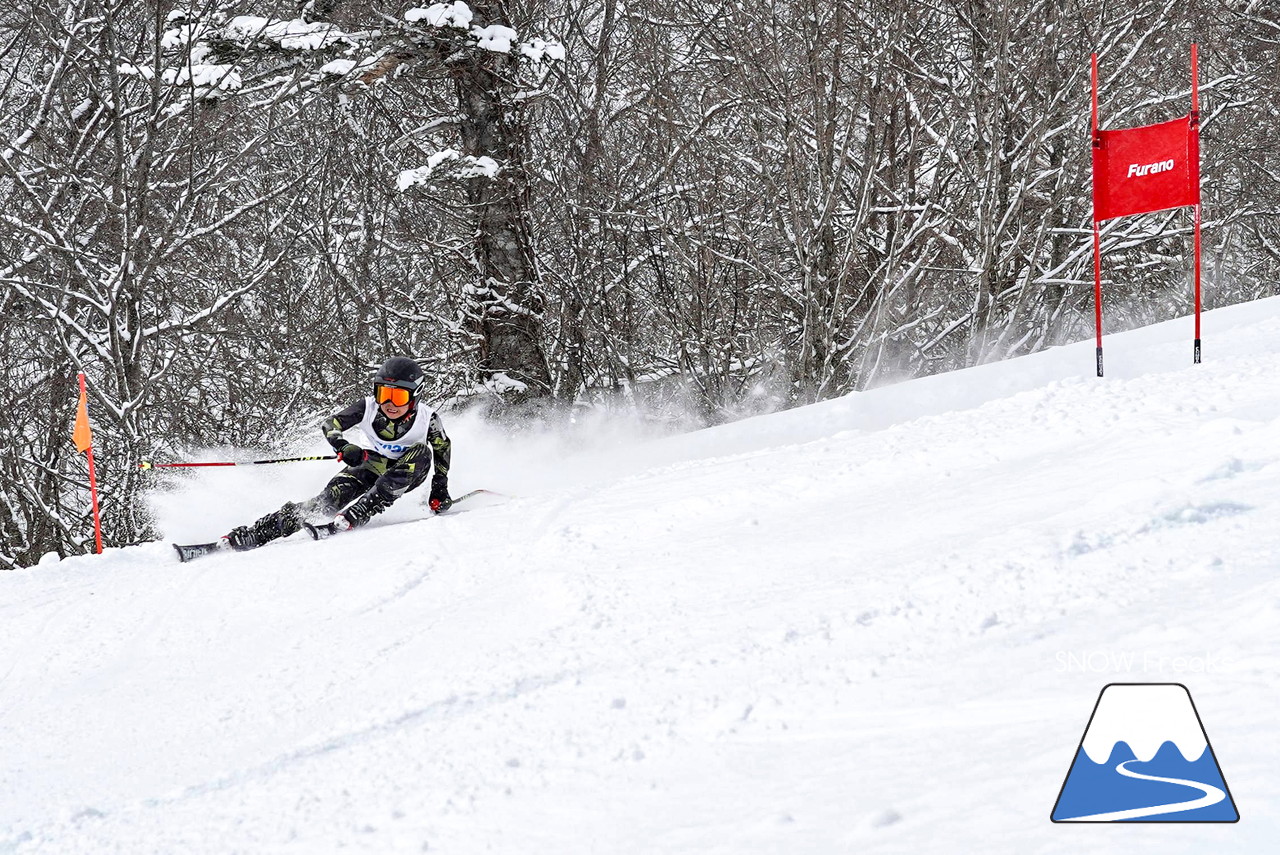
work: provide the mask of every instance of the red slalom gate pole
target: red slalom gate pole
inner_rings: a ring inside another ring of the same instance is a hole
[[[101,554],[103,550],[99,505],[96,484],[96,476],[93,449],[89,448],[86,452],[91,493],[91,503],[94,520],[96,553]]]
[[[1098,377],[1103,377],[1102,314],[1101,269],[1100,235],[1097,214],[1097,176],[1096,163],[1102,143],[1098,120],[1098,84],[1097,53],[1091,54],[1091,119],[1093,154],[1095,166],[1093,185],[1093,233],[1095,276],[1095,290],[1096,373]]]
[[[1190,138],[1189,142],[1191,175],[1194,182],[1194,301],[1195,325],[1193,351],[1193,364],[1201,364],[1201,200],[1199,166],[1199,139],[1200,121],[1198,99],[1198,64],[1197,45],[1193,43],[1191,47],[1192,109],[1190,116]]]

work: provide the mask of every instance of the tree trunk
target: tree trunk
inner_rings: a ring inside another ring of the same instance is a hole
[[[544,302],[533,247],[528,211],[528,181],[524,166],[526,133],[521,109],[514,99],[513,60],[509,55],[477,50],[456,66],[455,78],[462,119],[463,153],[474,157],[491,157],[503,167],[494,178],[469,181],[468,200],[477,213],[474,253],[479,282],[468,291],[467,316],[481,343],[479,368],[507,402],[520,404],[551,395],[551,377],[541,339]],[[488,24],[507,25],[505,2],[473,3],[473,7]]]

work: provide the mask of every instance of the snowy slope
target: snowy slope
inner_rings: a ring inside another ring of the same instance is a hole
[[[339,851],[386,853],[1271,852],[1280,836],[1280,746],[1274,726],[1280,659],[1280,299],[1207,314],[1204,365],[1191,367],[1188,320],[1108,338],[1108,378],[1094,379],[1092,342],[666,440],[575,450],[554,438],[506,440],[475,424],[455,423],[455,492],[486,485],[521,497],[442,518],[408,521],[415,509],[395,507],[385,523],[318,545],[302,539],[180,566],[162,543],[0,575],[0,853],[315,853]],[[1053,826],[1048,817],[1102,685],[1133,680],[1187,684],[1243,819],[1236,825]],[[330,469],[215,472],[162,499],[161,518],[172,539],[207,536],[316,489]]]

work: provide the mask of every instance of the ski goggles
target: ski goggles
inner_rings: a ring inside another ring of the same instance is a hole
[[[405,388],[380,384],[374,384],[374,396],[377,403],[381,404],[389,402],[396,407],[407,405],[412,397],[412,391]]]

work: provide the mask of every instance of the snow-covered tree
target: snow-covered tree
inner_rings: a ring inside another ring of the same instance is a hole
[[[407,126],[399,142],[407,161],[388,178],[400,192],[421,194],[427,204],[443,203],[466,212],[462,219],[472,237],[470,275],[461,284],[461,313],[456,326],[481,386],[508,402],[528,402],[550,396],[553,387],[542,344],[543,296],[527,207],[525,102],[547,83],[553,65],[565,57],[560,43],[534,33],[531,23],[516,29],[506,0],[442,3],[409,9],[396,18],[363,4],[333,1],[306,4],[294,20],[219,9],[170,19],[169,41],[186,46],[189,62],[176,72],[176,79],[188,81],[195,98],[256,97],[261,107],[325,88],[346,102],[398,99],[398,121]],[[418,90],[411,99],[396,95],[398,88]],[[407,162],[415,151],[422,160]]]
[[[156,68],[169,44],[148,3],[72,0],[31,5],[7,46],[4,114],[0,119],[0,241],[6,250],[0,263],[1,301],[13,347],[4,363],[5,388],[23,392],[12,401],[12,453],[4,457],[0,525],[6,529],[6,554],[31,559],[37,550],[66,550],[89,537],[84,513],[69,518],[63,493],[82,478],[81,463],[56,441],[51,420],[64,419],[70,382],[81,369],[89,376],[104,493],[104,525],[111,542],[129,542],[148,532],[148,518],[139,496],[138,461],[189,432],[186,424],[201,415],[187,408],[199,388],[194,376],[171,377],[187,337],[218,324],[225,313],[272,281],[299,235],[285,228],[281,202],[305,177],[260,171],[256,158],[276,133],[276,122],[245,124],[224,110],[193,110],[194,83],[207,99],[226,89],[234,73],[188,66]]]

